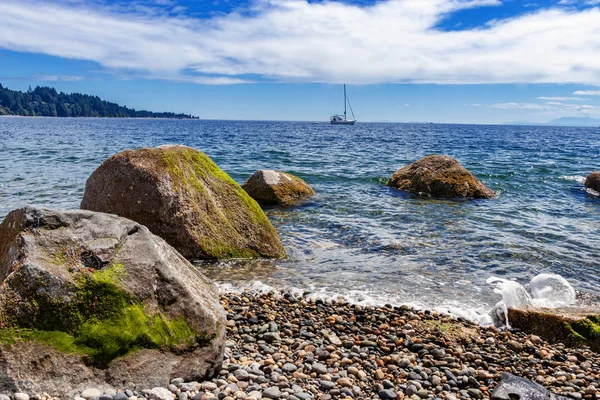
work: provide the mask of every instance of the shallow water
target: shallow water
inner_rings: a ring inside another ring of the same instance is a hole
[[[306,179],[319,195],[299,207],[266,210],[291,257],[286,261],[232,262],[200,266],[211,277],[223,284],[258,287],[297,288],[327,295],[341,294],[354,299],[409,304],[423,307],[453,310],[457,313],[486,312],[499,298],[485,281],[492,275],[526,282],[541,272],[561,274],[578,290],[600,295],[598,250],[600,246],[600,198],[586,191],[581,182],[589,172],[600,169],[600,130],[591,128],[535,127],[359,123],[353,127],[289,122],[0,118],[0,216],[19,206],[34,204],[63,208],[78,208],[87,176],[106,158],[119,150],[177,142],[203,150],[240,184],[259,168],[282,169]],[[465,202],[420,199],[385,187],[386,179],[398,168],[432,152],[454,156],[500,196],[496,199]]]

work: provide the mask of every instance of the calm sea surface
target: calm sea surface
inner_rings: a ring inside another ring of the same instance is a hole
[[[0,216],[29,203],[60,208],[78,208],[87,177],[105,159],[120,150],[172,143],[184,144],[204,151],[240,184],[257,169],[282,169],[304,178],[319,194],[301,207],[266,210],[290,256],[287,261],[229,262],[199,267],[225,287],[295,288],[325,295],[340,294],[358,301],[383,301],[464,312],[484,312],[500,299],[484,281],[491,276],[514,278],[524,284],[540,272],[560,273],[578,290],[600,296],[600,199],[587,192],[581,182],[587,173],[600,169],[600,129],[586,128],[397,124],[360,123],[353,127],[284,122],[10,118],[0,118]],[[428,200],[406,195],[385,186],[386,179],[400,167],[432,152],[454,156],[500,196],[496,199],[465,202]]]

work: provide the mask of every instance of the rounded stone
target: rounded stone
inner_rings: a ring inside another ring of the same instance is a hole
[[[478,198],[489,199],[495,197],[494,192],[488,188],[456,160],[451,157],[439,155],[430,155],[400,169],[394,173],[388,182],[388,186],[404,191],[428,197],[439,198]]]
[[[81,208],[93,211],[115,214],[135,221],[149,228],[151,232],[161,237],[188,259],[253,258],[257,257],[276,258],[285,257],[285,251],[277,233],[260,207],[239,185],[202,152],[185,146],[166,145],[158,147],[124,151],[110,157],[99,166],[87,180]]]
[[[87,388],[89,389],[85,389],[81,394],[81,398],[82,397],[87,400],[93,398],[93,397],[97,397],[99,398],[103,393],[99,389],[95,388]]]

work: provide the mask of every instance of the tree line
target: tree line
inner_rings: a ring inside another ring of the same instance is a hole
[[[67,94],[62,92],[58,92],[52,87],[42,87],[38,86],[34,89],[30,88],[26,92],[10,90],[0,84],[0,115],[39,116],[62,117],[102,117],[125,118],[175,118],[184,119],[199,118],[188,114],[167,112],[154,112],[143,110],[136,110],[103,100],[96,96],[78,93]]]

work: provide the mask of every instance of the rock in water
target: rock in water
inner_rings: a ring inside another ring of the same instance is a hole
[[[538,335],[543,338],[552,343],[563,343],[569,346],[578,346],[585,345],[591,348],[595,351],[600,351],[600,308],[595,307],[590,309],[575,307],[553,308],[535,308],[531,307],[526,309],[514,308],[508,309],[508,319],[511,326],[529,334],[533,334]]]
[[[513,375],[509,373],[502,373],[502,380],[491,395],[491,400],[511,400],[515,399],[528,400],[564,400],[568,399],[567,397],[556,395],[547,390],[544,386]]]
[[[284,205],[288,205],[298,200],[315,194],[314,190],[303,180],[293,175],[281,171],[271,170],[257,170],[241,187],[254,199],[261,204],[268,205],[274,205],[279,204]]]
[[[148,227],[150,231],[164,239],[189,259],[209,259],[266,257],[277,258],[285,256],[285,251],[275,230],[258,204],[205,154],[185,146],[160,146],[160,147],[124,151],[109,158],[88,178],[81,209],[110,213],[134,220]]]
[[[586,187],[590,188],[599,193],[600,193],[600,172],[593,172],[586,178],[585,185]]]
[[[493,191],[488,188],[456,160],[448,156],[430,155],[400,169],[394,173],[389,181],[388,186],[404,191],[424,196],[438,198],[480,198],[489,199],[495,196]]]
[[[0,392],[47,393],[65,398],[73,390],[112,385],[119,387],[143,387],[166,386],[174,377],[182,377],[189,381],[202,379],[219,371],[223,356],[226,318],[214,284],[164,241],[136,222],[113,215],[80,210],[60,211],[28,207],[10,212],[0,226],[0,369]]]

